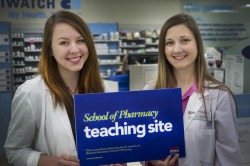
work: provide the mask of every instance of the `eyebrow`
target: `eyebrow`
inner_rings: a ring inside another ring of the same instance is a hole
[[[64,40],[62,39],[67,40],[69,39],[64,37],[60,37],[56,40]]]
[[[187,38],[185,37],[190,38],[191,38],[191,36],[180,36],[180,38]],[[165,38],[165,40],[172,40],[172,38]]]
[[[187,37],[190,38],[192,36],[181,36],[181,38]]]
[[[60,37],[56,40],[69,40],[69,38],[64,37]],[[84,39],[83,36],[80,36],[75,39]]]

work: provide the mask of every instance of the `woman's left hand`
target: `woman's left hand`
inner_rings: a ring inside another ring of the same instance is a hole
[[[119,163],[121,164],[114,164],[104,165],[107,166],[127,166],[127,163],[121,163],[123,164]]]
[[[172,157],[170,154],[165,160],[151,160],[150,163],[155,166],[174,166],[175,165],[175,161],[176,163],[179,157],[179,154],[177,154]]]

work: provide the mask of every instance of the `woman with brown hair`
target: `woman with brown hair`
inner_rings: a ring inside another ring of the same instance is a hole
[[[19,86],[12,101],[11,114],[12,114],[5,146],[7,156],[10,163],[20,166],[51,165],[71,165],[80,166],[75,143],[75,128],[73,94],[100,93],[104,92],[107,87],[105,87],[99,73],[99,69],[97,55],[91,33],[86,23],[76,14],[66,11],[60,11],[48,18],[45,26],[42,46],[42,50],[39,65],[39,75],[32,79],[28,80],[23,84]]]
[[[182,13],[173,16],[165,22],[161,30],[159,41],[158,66],[158,75],[157,79],[148,83],[144,88],[146,90],[150,89],[173,88],[181,88],[182,92],[182,105],[184,125],[185,142],[186,158],[179,158],[178,154],[173,157],[169,156],[163,160],[150,161],[150,163],[156,166],[171,166],[175,165],[184,166],[241,166],[241,156],[238,142],[236,112],[236,107],[232,92],[228,87],[214,78],[209,72],[207,68],[204,56],[204,51],[202,39],[197,25],[194,19],[189,15]]]

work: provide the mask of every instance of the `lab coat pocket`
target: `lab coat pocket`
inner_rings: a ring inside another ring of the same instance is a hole
[[[197,145],[196,145],[198,150],[199,160],[202,161],[209,163],[212,163],[214,161],[215,147],[215,130],[213,129],[200,129],[197,133]]]

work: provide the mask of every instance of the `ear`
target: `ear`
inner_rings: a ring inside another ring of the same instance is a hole
[[[246,46],[242,51],[242,55],[246,58],[250,59],[250,45]]]

